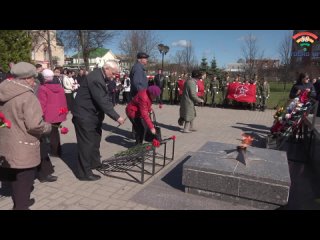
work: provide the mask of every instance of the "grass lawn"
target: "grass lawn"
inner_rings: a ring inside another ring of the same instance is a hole
[[[286,84],[286,88],[284,91],[284,83],[280,82],[270,82],[270,97],[267,101],[267,107],[272,109],[278,106],[286,106],[289,99],[289,93],[291,88],[293,84],[292,83],[288,83]]]

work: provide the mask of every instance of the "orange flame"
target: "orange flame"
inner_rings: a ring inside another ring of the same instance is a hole
[[[252,143],[254,139],[252,136],[246,134],[242,134],[242,139],[241,144],[245,147],[250,146]]]

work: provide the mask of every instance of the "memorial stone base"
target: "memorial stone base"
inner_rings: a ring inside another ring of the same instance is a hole
[[[244,164],[234,158],[237,145],[214,142],[207,142],[203,147],[193,154],[189,160],[184,163],[182,181],[186,192],[201,195],[235,203],[247,205],[262,209],[275,209],[287,204],[288,200],[291,181],[290,180],[289,168],[287,159],[286,152],[252,147],[248,147],[246,155],[246,160]]]

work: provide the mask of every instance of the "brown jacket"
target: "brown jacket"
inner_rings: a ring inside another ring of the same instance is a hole
[[[43,113],[40,104],[31,87],[27,84],[25,80],[15,80],[5,80],[0,85],[0,112],[2,112],[11,123],[11,128],[0,128],[0,157],[5,159],[2,163],[2,167],[5,167],[21,169],[34,167],[40,164],[40,145],[39,140],[41,135],[44,134],[50,133],[51,129],[51,124],[44,122],[42,117]]]

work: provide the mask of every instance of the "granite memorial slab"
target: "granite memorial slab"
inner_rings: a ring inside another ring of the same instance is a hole
[[[214,142],[208,142],[195,153],[194,153],[190,159],[184,163],[182,181],[186,192],[219,198],[223,200],[227,199],[242,204],[248,204],[259,208],[270,209],[286,205],[288,201],[290,186],[291,182],[286,152],[252,147],[248,147],[245,157],[245,161],[237,157],[237,145]]]

